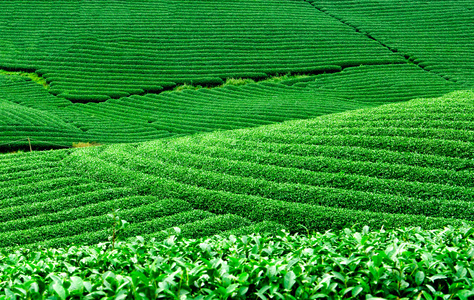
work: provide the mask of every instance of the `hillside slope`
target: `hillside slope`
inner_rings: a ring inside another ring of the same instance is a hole
[[[472,67],[474,63],[473,49],[474,31],[474,3],[468,0],[426,1],[421,0],[401,1],[387,1],[365,0],[358,1],[346,0],[339,1],[317,0],[308,0],[315,8],[340,21],[371,38],[392,51],[401,55],[411,62],[446,79],[463,83],[470,87],[474,86],[474,71]]]
[[[195,237],[241,228],[239,232],[248,232],[260,227],[266,230],[285,227],[292,231],[339,229],[354,226],[386,227],[419,226],[426,228],[438,228],[450,224],[472,223],[474,219],[473,209],[474,191],[474,92],[458,91],[439,98],[423,99],[324,116],[308,120],[291,121],[249,129],[225,131],[133,144],[120,144],[91,148],[0,156],[0,247],[41,243],[56,246],[82,242],[96,243],[108,237],[107,214],[114,209],[121,209],[120,216],[131,223],[124,236],[141,235],[163,237],[162,229],[180,226],[186,236]]]
[[[34,150],[72,147],[72,143],[97,143],[140,142],[210,131],[254,127],[288,120],[312,118],[321,115],[423,97],[438,97],[452,91],[471,89],[474,81],[471,45],[474,38],[472,2],[466,1],[391,1],[255,0],[161,0],[87,1],[11,0],[0,3],[0,101],[21,105],[12,112],[11,106],[0,105],[0,120],[0,152],[29,149],[29,140]],[[254,79],[259,83],[242,86],[220,86],[231,78]],[[57,124],[31,122],[31,118],[58,120]],[[188,90],[177,92],[170,90],[188,83]],[[274,78],[289,74],[298,76],[287,80]],[[5,71],[22,71],[23,78]]]
[[[372,40],[319,11],[305,1],[229,0],[187,0],[107,1],[37,1],[13,0],[1,4],[0,17],[0,29],[2,33],[2,46],[0,50],[0,68],[35,71],[46,78],[51,86],[51,92],[75,101],[88,102],[158,91],[184,83],[191,83],[195,85],[216,85],[226,78],[246,78],[261,79],[273,74],[335,72],[344,67],[365,64],[382,64],[405,63],[404,58],[393,53]]]
[[[7,151],[20,148],[29,149],[27,138],[32,142],[33,150],[70,147],[75,142],[118,143],[147,141],[162,138],[204,132],[252,127],[295,119],[306,119],[322,115],[378,105],[391,102],[404,101],[418,97],[435,97],[462,88],[459,84],[449,81],[409,64],[398,64],[394,65],[348,67],[341,72],[274,82],[261,82],[237,86],[231,85],[209,89],[204,88],[196,90],[173,91],[156,94],[133,95],[100,103],[72,103],[64,98],[53,96],[41,86],[31,81],[24,81],[0,83],[0,100],[17,107],[15,112],[0,105],[0,112],[15,118],[4,118],[0,128],[0,151]],[[44,125],[29,121],[24,115],[24,111],[29,111],[37,120],[58,120],[56,124]]]

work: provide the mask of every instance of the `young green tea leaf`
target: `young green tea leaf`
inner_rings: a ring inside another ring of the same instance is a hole
[[[290,290],[296,282],[296,276],[294,272],[292,271],[290,271],[286,273],[284,277],[284,282],[283,287],[284,285],[285,290]]]

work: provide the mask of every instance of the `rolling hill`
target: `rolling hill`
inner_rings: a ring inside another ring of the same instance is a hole
[[[27,138],[29,137],[34,150],[71,147],[74,142],[93,142],[103,144],[148,141],[163,138],[220,130],[226,130],[258,126],[296,119],[306,119],[328,114],[412,99],[419,97],[435,97],[462,88],[459,84],[449,81],[409,64],[393,64],[395,65],[363,66],[347,68],[338,73],[316,75],[302,78],[235,85],[228,85],[212,88],[191,89],[153,94],[136,95],[114,99],[99,103],[73,103],[63,98],[54,96],[41,86],[31,81],[8,81],[0,85],[0,108],[5,115],[0,124],[0,150],[7,151],[18,149],[29,149]]]
[[[103,144],[141,142],[211,131],[254,127],[288,120],[313,118],[322,115],[424,97],[438,97],[452,91],[472,89],[473,83],[473,61],[469,50],[474,38],[472,4],[468,1],[404,1],[384,2],[368,0],[360,1],[246,0],[198,1],[194,0],[98,1],[42,0],[38,1],[12,0],[0,4],[0,113],[0,152],[29,149],[28,137],[34,150],[66,148],[80,142],[90,142]],[[231,85],[232,78],[243,78],[244,85]],[[23,72],[21,76],[9,71]]]
[[[317,299],[473,299],[474,169],[474,10],[472,1],[354,0],[8,0],[0,4],[0,299]],[[75,144],[100,146],[73,149]]]
[[[109,234],[107,214],[120,208],[119,216],[130,223],[124,236],[166,237],[162,230],[180,226],[184,236],[197,237],[229,231],[248,233],[260,228],[270,231],[285,228],[293,232],[336,230],[348,227],[396,228],[406,226],[420,226],[427,229],[473,222],[474,142],[473,129],[474,95],[472,91],[458,91],[439,98],[421,99],[321,116],[313,119],[292,121],[246,129],[223,131],[139,143],[106,145],[98,147],[38,152],[0,156],[0,247],[31,246],[35,244],[58,246],[81,243],[91,244],[106,241]]]

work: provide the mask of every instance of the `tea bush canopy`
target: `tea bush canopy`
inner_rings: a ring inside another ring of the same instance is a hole
[[[325,114],[424,97],[438,97],[455,90],[471,89],[473,82],[473,63],[470,48],[474,39],[472,5],[469,1],[448,1],[428,3],[424,1],[342,1],[264,0],[176,1],[172,0],[122,1],[36,1],[14,0],[2,2],[0,9],[0,99],[34,109],[36,118],[56,120],[57,125],[30,123],[28,118],[16,121],[25,114],[19,106],[15,117],[1,118],[0,151],[29,150],[28,136],[34,149],[53,149],[71,147],[73,143],[90,142],[101,144],[138,142],[211,131],[253,127],[287,120],[312,118]],[[289,74],[302,75],[278,81],[272,77]],[[248,84],[236,86],[222,84],[240,79]],[[184,85],[192,88],[176,93],[170,90]],[[1,107],[2,115],[13,114],[10,108]]]
[[[474,5],[472,1],[370,0],[132,0],[110,1],[88,0],[0,0],[0,299],[319,299],[473,299],[474,149]]]
[[[449,225],[471,224],[474,220],[472,212],[474,175],[473,168],[474,138],[473,133],[474,93],[458,91],[439,98],[421,99],[328,115],[306,120],[299,120],[247,129],[224,131],[138,143],[108,145],[97,147],[0,156],[0,247],[31,246],[35,244],[55,246],[83,243],[92,244],[106,241],[109,233],[106,218],[111,209],[120,209],[119,216],[130,223],[123,236],[142,235],[146,237],[162,236],[162,231],[180,225],[184,235],[193,238],[241,228],[268,227],[270,231],[282,228],[295,232],[335,230],[348,227],[395,228],[402,226],[420,226],[426,229],[440,228]]]
[[[473,296],[471,276],[468,271],[471,265],[473,227],[463,226],[428,231],[418,228],[403,228],[392,230],[363,228],[359,231],[348,229],[341,231],[312,234],[308,236],[292,235],[281,231],[272,237],[266,234],[236,235],[228,234],[211,238],[191,239],[183,237],[176,228],[163,240],[149,241],[140,236],[127,242],[118,242],[112,251],[106,242],[95,246],[70,246],[64,249],[51,249],[37,248],[32,251],[0,252],[0,260],[5,261],[0,267],[0,289],[5,291],[6,299],[25,296],[35,300],[44,297],[67,298],[82,297],[86,299],[126,297],[137,298],[169,298],[178,295],[186,299],[228,298],[233,299],[275,298],[282,299],[343,298],[410,299],[418,297],[425,299],[447,298],[468,299]],[[28,280],[30,268],[47,275]],[[452,268],[460,272],[452,272]]]

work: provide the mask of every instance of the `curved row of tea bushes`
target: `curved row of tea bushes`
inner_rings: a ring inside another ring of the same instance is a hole
[[[335,90],[338,96],[358,102],[397,102],[404,101],[420,97],[437,97],[444,94],[447,89],[452,90],[458,89],[461,85],[452,81],[448,81],[432,73],[424,71],[412,64],[394,64],[383,66],[362,66],[346,69],[342,72],[333,74],[323,74],[316,76],[314,81],[296,83],[295,86],[305,86],[312,89]],[[424,86],[431,86],[425,89]]]
[[[344,128],[344,122],[354,122],[359,118],[376,118],[385,111],[391,115],[429,110],[431,119],[439,118],[438,114],[461,114],[460,119],[472,113],[472,92],[462,92],[435,99],[422,99],[400,104],[321,117],[311,120],[291,122],[257,128],[178,139],[162,142],[158,141],[128,147],[123,145],[106,147],[97,152],[92,150],[87,151],[96,158],[85,159],[85,153],[74,157],[73,164],[102,165],[104,173],[88,174],[95,180],[113,182],[126,186],[140,182],[141,188],[158,195],[189,199],[188,195],[195,194],[192,203],[196,203],[196,208],[211,207],[214,213],[219,207],[195,199],[205,198],[214,199],[223,206],[224,198],[233,203],[252,200],[272,203],[285,206],[281,201],[300,202],[308,205],[344,207],[379,214],[383,212],[465,219],[471,219],[465,212],[470,210],[474,198],[472,186],[472,143],[469,132],[462,131],[422,128],[405,129],[401,128]],[[325,160],[324,156],[314,157],[288,151],[274,155],[269,148],[273,145],[283,148],[305,143],[312,147],[324,144],[325,150],[332,146],[344,159],[337,157]],[[348,150],[364,150],[373,156],[374,161],[359,162],[357,156],[351,159],[343,153]],[[245,147],[263,143],[254,155],[245,153],[256,149]],[[428,130],[434,132],[430,140],[424,132]],[[126,174],[126,180],[116,177],[117,173]],[[453,169],[465,168],[462,173],[456,173]],[[283,163],[288,154],[288,164]],[[236,146],[241,152],[232,151]],[[217,157],[208,156],[212,154],[218,153]],[[215,147],[206,152],[209,146]]]
[[[223,130],[250,127],[278,122],[289,119],[306,118],[318,115],[363,107],[368,105],[351,102],[335,97],[328,97],[324,95],[319,95],[303,89],[292,89],[291,87],[277,86],[284,90],[279,90],[272,86],[262,86],[257,84],[240,87],[237,91],[229,88],[183,92],[166,93],[158,95],[148,95],[144,97],[135,96],[116,100],[111,100],[103,104],[91,104],[83,106],[71,107],[76,113],[87,114],[93,113],[98,117],[127,122],[135,122],[160,130],[166,130],[176,134],[193,133],[205,131]],[[240,91],[246,93],[245,97],[240,96]]]
[[[98,215],[95,213],[89,214],[85,217],[69,220],[66,218],[58,223],[54,221],[54,216],[52,216],[53,221],[50,225],[48,221],[50,215],[43,215],[42,220],[33,226],[26,229],[18,230],[15,222],[11,222],[5,227],[5,231],[0,233],[1,240],[0,247],[19,245],[56,238],[75,235],[87,232],[94,232],[111,228],[110,218],[107,214],[111,212],[112,204],[106,214]],[[122,218],[136,225],[146,221],[153,222],[165,216],[173,215],[192,210],[191,206],[187,203],[182,201],[162,200],[162,201],[149,204],[143,204],[136,207],[130,206],[126,209],[119,212],[118,215]],[[147,229],[149,234],[154,231],[152,226],[141,226],[141,230]],[[196,216],[198,211],[194,211]]]
[[[452,93],[440,98],[424,99],[318,117],[313,119],[292,121],[255,128],[210,133],[178,138],[157,140],[151,142],[0,156],[1,176],[10,182],[0,186],[0,239],[3,247],[39,244],[61,246],[70,243],[98,243],[110,237],[110,227],[107,222],[108,213],[120,207],[119,216],[131,223],[125,236],[144,235],[162,238],[169,234],[172,227],[182,226],[191,238],[230,230],[245,232],[263,222],[271,222],[266,228],[271,231],[275,223],[292,231],[340,229],[353,226],[361,227],[365,225],[389,228],[404,226],[421,226],[428,229],[474,222],[473,208],[474,202],[472,140],[469,130],[446,130],[439,127],[406,127],[402,120],[442,121],[448,114],[472,123],[474,97],[472,91]],[[375,126],[382,115],[397,121],[398,127]],[[178,219],[184,211],[201,219]],[[363,120],[372,125],[363,128]],[[446,118],[448,124],[456,118]],[[170,223],[167,218],[177,220]]]
[[[274,222],[260,222],[252,225],[247,219],[232,214],[217,215],[197,210],[187,212],[178,214],[140,223],[136,223],[126,226],[120,234],[120,239],[125,239],[134,237],[143,233],[144,237],[162,240],[176,233],[176,227],[180,229],[182,235],[189,238],[197,238],[219,234],[225,235],[240,234],[248,234],[258,232],[277,233],[286,227]],[[35,243],[21,245],[10,247],[5,247],[6,250],[16,250],[20,248],[55,247],[66,247],[72,245],[91,245],[108,241],[112,233],[110,229],[106,229],[98,231],[84,233],[77,235],[51,239]]]
[[[374,137],[370,136],[352,136],[348,135],[326,136],[319,136],[278,133],[267,132],[257,132],[253,138],[268,142],[282,141],[286,143],[302,143],[312,145],[325,145],[330,143],[335,146],[345,146],[382,149],[393,151],[402,151],[415,152],[419,153],[461,158],[469,158],[474,149],[474,145],[470,142],[446,140],[422,139],[399,136],[378,136]]]
[[[382,149],[376,149],[346,146],[297,144],[272,142],[263,142],[256,140],[240,140],[236,138],[220,136],[216,138],[209,136],[205,138],[199,137],[188,137],[188,139],[181,139],[169,147],[175,149],[183,149],[183,151],[188,151],[194,147],[201,147],[202,151],[206,151],[206,147],[212,147],[211,153],[205,153],[211,155],[216,152],[225,151],[229,151],[237,157],[243,157],[244,160],[252,160],[254,156],[257,160],[266,163],[265,156],[271,156],[276,155],[280,158],[292,159],[290,157],[298,157],[291,162],[293,163],[301,159],[312,159],[329,160],[338,159],[343,161],[352,161],[360,163],[385,163],[395,165],[404,165],[414,167],[444,169],[447,171],[459,171],[468,170],[474,168],[474,162],[469,159],[441,156],[408,152],[399,152]],[[183,148],[182,143],[190,144]]]
[[[8,82],[0,83],[0,90],[2,95],[2,99],[20,105],[54,114],[57,107],[64,107],[72,104],[71,102],[63,98],[54,96],[49,93],[47,88],[32,81],[27,81],[21,80],[14,82]],[[0,79],[6,77],[4,76],[0,75]]]
[[[221,159],[207,160],[195,155],[186,154],[172,159],[166,163],[161,162],[162,158],[154,152],[150,155],[151,159],[146,158],[127,149],[121,150],[114,148],[103,152],[98,156],[105,161],[112,161],[128,168],[156,176],[169,178],[178,182],[214,190],[222,190],[240,194],[247,194],[293,202],[314,202],[331,206],[346,207],[354,205],[363,207],[372,202],[392,202],[393,206],[387,205],[378,206],[374,205],[374,209],[390,212],[397,210],[395,203],[402,202],[397,206],[402,206],[404,202],[408,203],[433,199],[444,200],[469,201],[474,198],[473,191],[467,186],[454,186],[428,183],[410,182],[402,180],[387,180],[370,177],[366,175],[353,175],[341,173],[333,174],[322,172],[312,172],[289,168],[274,167],[230,161],[225,162]],[[408,211],[420,211],[420,204],[407,207]],[[440,207],[427,215],[434,213],[442,216],[444,210]],[[469,206],[461,201],[460,205]],[[147,153],[141,149],[137,152]],[[173,152],[167,154],[173,157]],[[357,199],[366,199],[358,202]],[[424,212],[429,208],[423,208]]]
[[[219,214],[230,213],[242,216],[255,222],[268,221],[278,222],[293,231],[301,231],[303,227],[312,230],[322,231],[330,229],[340,229],[358,224],[370,224],[370,226],[392,228],[400,226],[412,226],[417,225],[427,228],[436,228],[449,224],[462,224],[463,220],[458,219],[465,210],[460,210],[457,215],[450,218],[441,217],[430,217],[420,214],[391,213],[373,212],[365,210],[320,206],[317,202],[319,198],[314,198],[312,203],[296,203],[266,198],[259,196],[241,194],[225,191],[208,189],[204,187],[181,183],[170,179],[146,174],[142,172],[129,169],[120,165],[106,162],[98,158],[80,153],[70,157],[69,162],[77,171],[94,180],[108,182],[114,182],[119,185],[128,186],[132,185],[147,194],[163,198],[170,197],[182,199],[190,203],[194,209],[204,210]],[[100,165],[102,169],[91,172],[84,172],[94,165]]]
[[[359,31],[379,41],[395,52],[403,55],[411,61],[428,71],[449,80],[460,82],[472,87],[474,83],[474,58],[472,54],[472,41],[474,37],[474,28],[467,23],[472,23],[474,6],[470,0],[433,2],[415,1],[397,1],[383,2],[371,0],[365,0],[356,2],[351,0],[337,1],[310,1],[314,7],[353,27]]]
[[[0,156],[0,176],[4,177],[6,180],[11,179],[11,180],[18,179],[20,175],[24,172],[34,172],[47,169],[61,167],[61,160],[65,157],[64,153],[59,153],[62,155],[56,155],[51,152],[29,152],[31,153],[26,153],[21,157],[17,157],[9,155]],[[34,173],[31,175],[39,175]],[[36,155],[40,153],[42,155]]]
[[[266,81],[238,86],[228,84],[222,87],[209,89],[190,89],[157,94],[134,95],[117,99],[111,99],[103,103],[73,104],[65,99],[66,103],[56,102],[57,97],[52,96],[38,84],[31,82],[24,82],[20,84],[0,86],[0,90],[8,100],[7,105],[18,106],[15,110],[0,109],[0,111],[13,114],[17,120],[22,120],[22,125],[4,119],[5,124],[0,123],[0,150],[7,151],[21,148],[29,151],[28,137],[34,150],[71,147],[74,143],[83,142],[104,143],[139,142],[181,135],[220,130],[228,130],[265,125],[295,119],[305,119],[322,115],[378,105],[388,102],[399,101],[429,95],[441,95],[460,87],[414,66],[406,65],[366,66],[347,68],[339,73],[303,77],[302,82],[294,83],[294,79],[277,82]],[[23,106],[27,106],[26,111],[35,111],[35,123],[24,125]],[[375,87],[369,90],[360,87],[372,81]],[[34,90],[38,96],[32,98]],[[46,123],[43,118],[53,120]]]
[[[238,194],[251,195],[291,202],[298,202],[311,204],[367,210],[378,212],[395,213],[402,211],[408,213],[439,217],[452,216],[472,220],[472,216],[464,212],[471,209],[474,196],[471,188],[465,187],[462,183],[457,187],[439,184],[425,184],[400,180],[383,180],[362,175],[355,176],[343,173],[332,175],[325,172],[311,172],[299,171],[293,168],[277,168],[256,164],[243,164],[235,161],[223,162],[222,158],[213,161],[205,160],[201,164],[199,156],[186,154],[178,156],[168,152],[162,157],[154,151],[149,155],[151,159],[144,157],[138,153],[147,153],[141,148],[135,153],[130,149],[118,149],[114,147],[107,151],[100,152],[100,158],[118,163],[124,167],[156,176],[168,178],[187,185],[192,185],[212,190],[220,190]],[[171,156],[176,156],[167,163],[160,161]],[[186,167],[191,163],[193,167]]]
[[[6,45],[2,50],[0,67],[11,70],[31,70],[46,78],[51,87],[51,92],[75,102],[98,102],[131,94],[154,92],[184,83],[206,86],[220,85],[226,77],[259,79],[278,74],[335,72],[344,67],[365,64],[381,64],[404,63],[405,59],[319,11],[305,1],[242,1],[236,2],[155,0],[146,2],[126,1],[105,3],[97,0],[76,2],[64,1],[51,2],[43,0],[32,3],[21,0],[14,0],[4,4],[0,14],[2,35]],[[19,47],[23,43],[28,43],[29,47]],[[41,20],[40,27],[36,20]]]
[[[0,191],[0,200],[7,199],[15,197],[23,196],[31,194],[39,194],[54,189],[58,189],[68,187],[74,185],[90,183],[91,182],[81,177],[75,176],[67,176],[68,174],[65,175],[68,177],[63,177],[46,180],[38,182],[30,182],[26,184],[16,185],[9,187],[2,188]]]
[[[9,181],[5,188],[0,189],[4,193],[14,197],[6,197],[1,201],[0,218],[0,229],[2,237],[1,247],[8,247],[46,241],[50,245],[63,246],[72,243],[94,243],[107,240],[110,233],[111,224],[107,215],[115,209],[119,209],[118,216],[130,222],[123,236],[134,236],[138,232],[149,234],[174,226],[185,223],[191,223],[204,218],[214,216],[206,212],[192,211],[187,214],[180,214],[168,217],[165,216],[191,210],[190,205],[182,200],[166,199],[160,199],[148,196],[144,197],[135,196],[129,197],[140,192],[135,189],[115,187],[111,184],[97,182],[92,184],[85,178],[71,177],[68,187],[56,186],[50,182],[64,182],[72,174],[68,172],[54,172],[38,181],[38,172],[31,172],[31,169],[20,173],[30,172],[31,176],[25,176],[19,180]],[[240,217],[221,216],[202,223],[194,229],[187,229],[189,236],[201,236],[242,227],[249,227],[251,222]],[[65,151],[23,155],[25,159],[1,159],[4,165],[14,164],[24,160],[45,158],[51,164],[44,166],[48,170],[58,170],[63,162],[59,159],[64,157]],[[22,189],[29,192],[48,187],[50,191],[13,196],[12,191]],[[4,169],[4,176],[17,174],[16,169]],[[39,163],[32,171],[43,170]],[[31,184],[23,184],[29,180]]]
[[[34,221],[38,216],[48,213],[48,222],[59,222],[63,218],[75,219],[96,215],[93,211],[103,209],[104,205],[110,207],[129,201],[142,203],[151,203],[151,200],[132,195],[136,195],[132,188],[119,188],[101,183],[82,185],[81,188],[73,187],[60,190],[60,194],[44,194],[31,197],[17,197],[9,199],[8,202],[4,202],[0,211],[0,219],[4,222],[14,221],[19,218],[22,218],[24,222],[30,222],[29,219]],[[0,231],[7,231],[2,228]]]
[[[229,148],[229,144],[226,144],[227,147],[219,147],[201,142],[193,141],[194,143],[182,140],[182,143],[175,143],[165,150],[158,152],[155,148],[153,155],[159,158],[162,154],[177,154],[176,150],[180,151],[180,157],[187,155],[191,157],[196,157],[195,155],[207,156],[209,161],[213,161],[220,160],[219,163],[226,164],[230,164],[236,161],[244,161],[248,163],[262,164],[287,168],[294,168],[317,172],[355,174],[362,174],[383,179],[391,179],[432,183],[436,183],[465,186],[470,187],[473,183],[472,173],[468,171],[457,171],[446,168],[418,166],[412,166],[400,161],[387,162],[358,160],[349,158],[350,153],[345,153],[346,157],[332,157],[330,151],[316,153],[317,156],[304,156],[298,155],[290,150],[283,153],[267,152],[259,150],[254,150]],[[341,151],[341,147],[335,147],[325,146],[323,150],[328,150]],[[266,146],[270,147],[275,145],[269,144],[259,143],[261,148]],[[207,165],[203,165],[204,168],[209,169]],[[233,157],[230,162],[228,157]],[[249,145],[253,145],[257,143],[249,143]]]
[[[44,127],[61,128],[72,130],[77,129],[67,124],[58,117],[53,114],[42,111],[37,110],[13,103],[14,102],[0,100],[0,109],[2,113],[2,118],[0,122],[0,126],[37,126],[40,128]]]
[[[79,115],[92,115],[113,121],[130,122],[134,121],[151,126],[157,129],[182,134],[221,129],[232,129],[266,124],[290,119],[305,118],[393,101],[399,101],[413,97],[422,96],[429,91],[438,96],[456,88],[455,84],[446,83],[444,80],[432,75],[428,75],[415,67],[407,65],[400,65],[400,67],[390,66],[378,66],[351,68],[345,70],[340,75],[355,81],[366,81],[372,78],[385,78],[380,86],[369,94],[355,86],[351,98],[339,97],[339,90],[344,89],[344,82],[337,79],[338,74],[327,75],[336,80],[337,89],[333,90],[310,86],[306,87],[297,87],[265,82],[238,87],[232,86],[227,86],[223,88],[191,90],[181,92],[163,93],[158,95],[135,96],[114,100],[110,100],[105,103],[72,106],[66,109]],[[413,89],[406,87],[404,91],[405,95],[400,94],[399,84],[410,84],[415,81],[420,85]],[[425,93],[419,90],[420,86],[425,86]],[[397,74],[402,71],[405,75],[400,78]],[[369,98],[379,98],[376,103]],[[390,76],[381,76],[380,72]],[[316,83],[320,76],[315,76]],[[395,87],[388,89],[386,85]],[[361,73],[359,68],[364,69]]]
[[[1,182],[0,191],[0,234],[1,238],[0,247],[30,246],[34,243],[58,246],[83,243],[91,244],[106,241],[111,234],[111,218],[107,215],[118,209],[117,216],[128,221],[129,225],[123,233],[121,237],[130,237],[140,234],[160,236],[159,231],[186,223],[184,230],[189,237],[198,237],[241,228],[242,232],[261,227],[240,216],[215,216],[211,213],[192,209],[189,203],[178,199],[168,199],[149,196],[138,196],[143,190],[131,187],[119,187],[115,184],[92,181],[84,177],[77,177],[77,170],[63,161],[71,151],[63,151],[32,153],[0,156],[0,163],[3,167],[1,177],[6,180]],[[277,230],[284,227],[276,224],[266,224],[262,230]],[[200,219],[204,221],[191,225]]]

